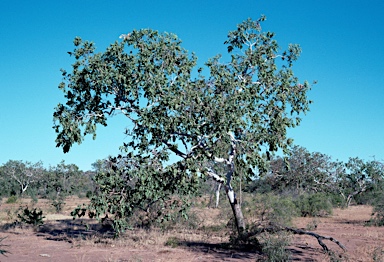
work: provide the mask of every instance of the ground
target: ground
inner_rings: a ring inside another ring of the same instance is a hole
[[[7,227],[14,218],[14,214],[18,207],[26,203],[4,204],[0,205],[0,221],[1,225],[0,238],[6,237],[0,244],[7,245],[0,248],[9,251],[6,257],[0,254],[0,261],[100,261],[251,261],[262,260],[262,256],[257,252],[252,252],[248,250],[230,249],[225,246],[228,241],[228,235],[221,234],[219,230],[214,230],[214,223],[220,215],[220,210],[201,207],[197,212],[199,219],[205,223],[207,230],[195,229],[172,230],[166,232],[158,230],[130,230],[122,238],[115,240],[109,237],[108,233],[95,233],[96,225],[92,224],[87,228],[83,225],[81,220],[74,220],[68,215],[75,205],[81,204],[83,200],[72,198],[66,200],[65,210],[59,214],[55,214],[53,209],[46,200],[39,200],[36,205],[46,211],[46,217],[43,225],[37,229],[31,228]],[[372,208],[368,206],[352,206],[347,209],[335,209],[332,216],[319,218],[299,218],[294,221],[296,228],[307,229],[324,236],[331,236],[338,240],[346,247],[347,251],[343,252],[336,244],[327,240],[323,240],[333,253],[332,258],[323,252],[321,247],[313,237],[302,235],[295,235],[288,249],[292,252],[291,261],[338,261],[384,261],[384,228],[367,226],[366,223],[371,217]]]

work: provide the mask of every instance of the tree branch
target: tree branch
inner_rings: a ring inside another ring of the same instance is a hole
[[[283,229],[289,232],[291,232],[295,234],[303,235],[303,234],[315,237],[318,241],[318,242],[322,247],[324,251],[329,251],[328,247],[324,244],[322,240],[329,240],[337,244],[343,251],[347,251],[347,250],[344,245],[342,245],[339,241],[332,237],[319,235],[313,232],[306,231],[292,228],[288,227],[283,228]]]
[[[337,244],[343,251],[347,251],[346,247],[336,239],[332,237],[328,236],[323,236],[313,232],[301,230],[302,229],[297,229],[289,227],[282,227],[271,223],[269,227],[267,227],[257,228],[247,233],[242,236],[242,239],[246,239],[256,235],[264,232],[275,233],[281,231],[292,232],[290,233],[301,235],[308,235],[316,238],[319,244],[323,249],[323,250],[327,252],[330,250],[329,249],[326,244],[324,244],[323,240],[329,240]]]
[[[179,150],[172,144],[165,140],[163,140],[163,142],[168,148],[170,150],[176,154],[177,155],[185,159],[188,158],[188,155],[184,153]]]

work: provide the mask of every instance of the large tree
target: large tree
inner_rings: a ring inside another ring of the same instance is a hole
[[[337,189],[343,198],[345,202],[345,206],[349,207],[353,199],[357,198],[359,196],[366,194],[371,198],[374,199],[376,198],[378,192],[382,191],[383,182],[384,174],[384,165],[380,162],[376,160],[365,161],[357,157],[350,157],[347,163],[345,163],[345,167],[344,172],[340,174],[337,178]]]
[[[17,182],[19,188],[19,192],[20,196],[23,196],[26,190],[33,184],[37,183],[41,177],[44,170],[42,166],[42,162],[38,162],[34,164],[27,161],[22,161],[10,160],[2,166],[3,175]]]
[[[310,87],[307,82],[300,83],[293,73],[292,64],[298,57],[301,51],[298,45],[290,45],[286,51],[281,51],[272,33],[260,30],[263,17],[256,21],[249,19],[239,24],[234,31],[230,31],[225,42],[228,62],[218,55],[209,60],[202,68],[197,68],[197,58],[181,47],[181,42],[175,34],[161,33],[148,29],[136,30],[121,36],[121,40],[111,44],[103,53],[96,53],[93,42],[82,41],[78,36],[74,41],[75,49],[69,54],[76,58],[71,74],[62,69],[64,80],[59,87],[65,93],[66,103],[57,105],[54,114],[54,128],[57,134],[57,146],[68,152],[74,143],[81,143],[86,135],[96,136],[96,125],[106,126],[109,118],[122,113],[126,118],[128,126],[134,126],[131,130],[124,130],[132,139],[122,146],[122,154],[112,160],[108,174],[98,178],[108,185],[100,188],[111,197],[99,202],[106,207],[102,211],[117,214],[121,217],[129,216],[136,205],[144,209],[157,201],[164,201],[171,196],[194,193],[199,180],[204,177],[211,177],[223,185],[234,214],[238,232],[242,233],[246,225],[232,186],[238,170],[247,170],[241,174],[246,178],[265,168],[270,155],[280,148],[285,153],[292,140],[287,137],[287,129],[299,125],[301,114],[308,111],[309,101],[306,94]],[[225,173],[218,172],[224,163]],[[114,179],[110,178],[111,173],[115,174]],[[119,201],[111,199],[116,196]]]
[[[336,161],[332,161],[331,157],[325,154],[317,152],[309,152],[306,148],[295,145],[289,151],[289,156],[284,159],[281,157],[274,158],[270,163],[270,174],[264,178],[266,178],[266,182],[270,184],[273,189],[277,191],[282,191],[286,190],[299,195],[304,193],[327,192],[333,192],[337,186],[336,179],[344,173],[343,163]]]

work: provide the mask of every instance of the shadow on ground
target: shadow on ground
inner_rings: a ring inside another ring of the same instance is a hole
[[[181,241],[177,244],[179,248],[184,248],[194,252],[194,253],[198,253],[209,254],[219,261],[223,261],[228,258],[243,260],[246,259],[253,259],[254,262],[256,258],[261,257],[261,252],[254,247],[249,245],[241,245],[234,247],[227,243],[212,244],[210,243],[194,241]]]
[[[71,238],[72,239],[84,239],[84,240],[93,236],[102,236],[109,239],[114,237],[114,233],[112,227],[109,225],[103,225],[99,223],[89,223],[89,220],[81,219],[71,220],[73,219],[63,219],[61,220],[57,220],[53,223],[47,223],[39,227],[36,232],[36,235],[45,237],[48,240],[61,241],[65,241],[72,242]]]
[[[33,228],[36,233],[36,236],[44,237],[48,240],[63,241],[71,242],[71,239],[75,238],[84,239],[95,235],[102,236],[106,238],[113,238],[114,234],[111,226],[106,225],[102,225],[98,223],[89,223],[89,220],[81,219],[71,220],[73,219],[62,219],[60,220],[50,221],[42,225],[36,226],[21,224],[16,222],[4,224],[1,228],[0,231],[9,233],[13,229],[19,228],[24,229]],[[11,233],[18,234],[17,230],[13,230]]]

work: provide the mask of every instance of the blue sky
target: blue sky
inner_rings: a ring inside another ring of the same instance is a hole
[[[384,15],[384,2],[379,0],[361,1],[324,0],[320,1],[290,0],[205,1],[200,0],[186,1],[157,0],[125,1],[0,1],[0,48],[2,56],[0,61],[0,165],[11,159],[35,162],[42,160],[45,166],[56,165],[63,159],[68,163],[73,163],[87,171],[96,160],[118,152],[118,148],[126,138],[123,133],[124,119],[113,119],[106,128],[99,128],[96,141],[89,138],[79,146],[74,146],[68,154],[63,154],[61,149],[55,147],[55,134],[52,128],[52,114],[56,104],[63,101],[63,95],[57,87],[61,80],[60,68],[70,70],[73,61],[66,52],[73,50],[72,40],[77,36],[96,43],[98,51],[102,51],[122,33],[127,33],[134,29],[148,28],[175,33],[183,40],[183,47],[196,53],[200,66],[211,56],[227,51],[223,43],[229,30],[235,29],[237,24],[249,17],[256,19],[262,14],[267,15],[267,21],[262,24],[264,30],[274,31],[282,50],[290,43],[299,43],[304,51],[294,67],[295,74],[302,80],[319,81],[308,95],[314,102],[309,113],[303,118],[302,125],[288,132],[297,144],[305,147],[309,150],[321,152],[343,161],[356,156],[368,160],[374,156],[378,160],[384,160],[384,102]]]

